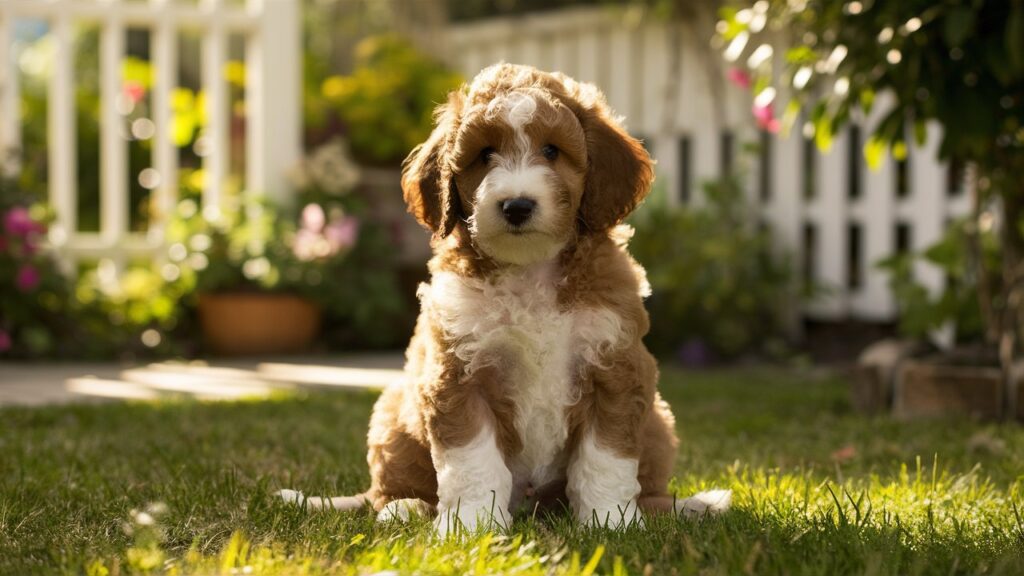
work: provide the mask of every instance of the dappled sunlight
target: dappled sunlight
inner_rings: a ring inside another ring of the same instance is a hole
[[[126,380],[161,391],[191,394],[200,399],[228,399],[258,396],[267,396],[282,387],[254,379],[230,379],[186,372],[172,372],[147,369],[126,370],[122,375]]]
[[[259,375],[270,380],[290,382],[300,384],[321,387],[383,388],[403,378],[403,370],[378,368],[352,368],[332,366],[309,365],[276,363],[261,363],[257,369]]]
[[[65,386],[68,391],[81,396],[109,399],[128,400],[156,400],[161,396],[158,392],[138,384],[129,382],[91,377],[84,377],[80,378],[71,378],[66,381]]]
[[[217,365],[206,362],[160,362],[141,367],[122,369],[117,377],[75,376],[64,378],[64,390],[72,395],[99,399],[154,400],[166,397],[182,396],[205,400],[231,400],[249,398],[266,398],[275,393],[306,389],[381,389],[402,378],[402,370],[372,366],[397,364],[396,359],[388,356],[349,359],[353,366],[275,362],[234,361],[231,365]],[[40,369],[41,375],[35,379],[45,379],[45,370]]]

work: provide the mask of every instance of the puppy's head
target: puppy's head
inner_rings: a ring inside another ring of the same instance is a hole
[[[604,232],[627,216],[648,192],[653,178],[652,160],[638,140],[629,136],[612,116],[602,94],[592,85],[579,83],[560,74],[548,74],[525,66],[501,64],[484,69],[470,84],[453,93],[436,112],[436,128],[426,142],[414,149],[403,166],[402,188],[410,210],[422,224],[440,236],[448,236],[458,225],[465,225],[478,249],[498,262],[521,265],[550,260],[578,233]]]

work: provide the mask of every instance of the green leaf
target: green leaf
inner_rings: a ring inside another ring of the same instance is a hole
[[[881,166],[886,154],[887,148],[886,142],[877,136],[873,136],[868,139],[863,148],[864,157],[868,167],[872,170],[878,170]]]
[[[814,121],[815,129],[815,142],[820,151],[826,152],[830,150],[832,142],[833,131],[832,130],[832,123],[830,117],[826,114],[822,114]]]
[[[787,63],[796,65],[797,64],[812,64],[818,60],[817,54],[815,52],[811,47],[804,45],[789,49],[785,54],[785,59]]]
[[[955,6],[949,10],[944,22],[944,31],[946,42],[952,46],[960,46],[970,35],[974,29],[976,17],[976,12],[971,8],[967,6]]]
[[[865,114],[869,114],[873,106],[875,98],[875,91],[869,87],[864,89],[860,92],[860,104]]]
[[[895,159],[901,161],[906,159],[908,154],[907,146],[905,142],[900,140],[893,143],[892,148],[892,154]]]

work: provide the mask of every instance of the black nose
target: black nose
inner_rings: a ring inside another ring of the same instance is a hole
[[[499,205],[506,220],[512,225],[517,226],[528,220],[536,206],[536,202],[530,199],[521,197],[503,201]]]

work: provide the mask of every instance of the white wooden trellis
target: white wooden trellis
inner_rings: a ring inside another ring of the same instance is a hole
[[[657,161],[658,186],[664,187],[671,202],[680,202],[682,184],[681,140],[689,140],[689,201],[701,204],[701,183],[721,175],[723,133],[733,133],[737,156],[740,143],[760,139],[751,117],[750,94],[726,83],[723,94],[709,88],[706,58],[720,58],[717,50],[698,48],[704,40],[683,37],[682,71],[673,126],[663,123],[669,46],[665,22],[631,18],[631,12],[597,7],[550,11],[450,25],[445,44],[447,61],[469,79],[486,66],[502,60],[561,71],[580,80],[598,83],[616,112],[625,116],[629,132],[644,139]],[[874,171],[859,165],[862,194],[850,199],[846,189],[850,171],[847,134],[836,135],[829,153],[813,152],[817,166],[814,198],[803,198],[803,143],[798,128],[790,138],[771,137],[770,197],[760,198],[758,162],[748,162],[749,197],[778,242],[799,267],[805,252],[812,263],[815,283],[825,290],[803,307],[807,317],[826,320],[855,319],[871,321],[891,321],[897,313],[887,273],[876,268],[875,263],[894,252],[896,223],[906,223],[912,232],[910,250],[919,251],[939,239],[949,220],[969,213],[969,194],[947,195],[947,166],[937,160],[938,127],[930,126],[927,146],[910,149],[910,192],[901,198],[895,192],[895,162],[889,157]],[[860,226],[859,258],[860,284],[849,285],[851,225]],[[934,294],[942,290],[945,279],[937,268],[921,263],[914,272]],[[886,106],[885,95],[880,95],[873,116],[862,120],[864,139]],[[804,245],[804,227],[815,230],[816,246]]]
[[[15,22],[22,19],[46,20],[55,45],[48,95],[48,195],[58,217],[49,238],[70,271],[79,259],[107,259],[118,269],[131,258],[152,256],[164,247],[161,222],[151,223],[149,233],[129,232],[128,144],[121,133],[122,119],[116,105],[122,90],[121,70],[125,52],[125,35],[127,27],[149,29],[154,76],[152,99],[155,130],[152,162],[161,182],[154,191],[159,216],[170,214],[177,200],[177,151],[171,139],[172,114],[171,93],[178,84],[178,40],[181,29],[202,30],[202,89],[206,95],[206,113],[203,205],[217,207],[228,171],[229,154],[228,93],[224,72],[229,37],[236,33],[246,38],[246,190],[287,204],[289,191],[286,174],[301,157],[301,81],[300,2],[296,0],[246,0],[244,4],[218,0],[153,0],[133,2],[118,0],[0,0],[0,151],[19,150],[21,142],[20,95],[13,35]],[[79,233],[76,220],[77,206],[75,114],[73,56],[73,25],[84,22],[100,25],[101,173],[101,232]],[[6,170],[17,171],[17,160],[4,163]]]

